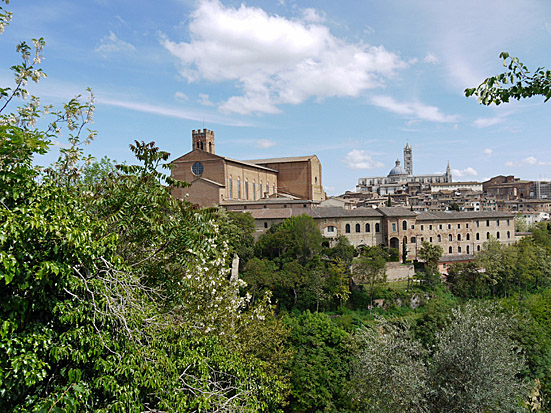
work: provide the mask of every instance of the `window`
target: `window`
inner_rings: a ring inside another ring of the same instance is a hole
[[[480,235],[478,232],[476,235],[476,239],[477,241],[480,240]]]
[[[269,192],[269,182],[267,182],[266,185],[266,193],[268,196]]]
[[[439,228],[441,230],[442,230],[442,226],[440,223]]]
[[[249,200],[249,192],[248,181],[245,181],[245,199],[248,200]]]
[[[197,176],[198,176],[202,175],[204,171],[204,167],[202,163],[197,161],[192,166],[192,173]]]
[[[396,230],[396,223],[392,223],[392,231],[395,232]]]
[[[268,223],[266,222],[264,222],[264,228],[268,228]]]
[[[450,254],[453,253],[453,248],[451,245],[449,248],[449,252]]]
[[[430,237],[429,240],[430,243],[434,242],[433,241],[433,237]]]
[[[239,177],[237,180],[237,199],[241,199],[241,182]]]
[[[429,225],[429,230],[432,230],[432,225]]]
[[[500,239],[500,234],[499,230],[496,234],[496,238],[499,239]]]
[[[421,230],[424,230],[424,225],[421,225]]]
[[[507,219],[507,226],[510,226],[510,219]]]
[[[411,243],[416,243],[416,237],[411,237]]]
[[[358,233],[360,232],[360,228],[361,228],[359,223],[355,225],[355,232]]]
[[[486,220],[486,226],[489,227],[490,225],[490,221],[488,220]]]
[[[334,232],[335,228],[334,226],[328,226],[327,228],[327,232]]]
[[[412,224],[411,227],[412,230],[415,229],[415,225]]]
[[[276,192],[276,188],[274,183],[272,186],[273,192],[271,193],[275,194]]]
[[[487,232],[487,239],[490,239],[490,234],[491,233]]]
[[[510,239],[510,231],[507,231],[507,238]]]
[[[229,199],[232,199],[233,195],[233,184],[231,176],[229,179],[229,186],[228,184],[229,189],[229,193],[228,195]]]
[[[458,234],[457,237],[457,241],[461,241],[461,234]]]
[[[452,234],[449,234],[449,241],[452,241],[453,239]]]
[[[498,218],[496,221],[496,226],[500,226],[500,221]]]
[[[467,222],[465,225],[467,229],[469,228],[469,224]]]
[[[375,225],[375,232],[378,232],[376,233],[380,232],[380,225],[381,224],[377,223]]]
[[[368,232],[370,232],[370,224],[368,223],[366,223],[365,227],[365,231]]]
[[[461,246],[458,246],[458,253],[461,253]]]
[[[438,235],[437,238],[437,242],[441,242],[441,235]]]
[[[350,224],[346,224],[345,228],[345,232],[348,233],[350,233],[351,229],[350,228]]]
[[[480,245],[477,245],[477,250],[479,253],[481,249]]]
[[[407,222],[405,221],[403,221],[402,226],[402,228],[404,231],[407,230]]]
[[[448,224],[448,229],[451,229],[451,224]]]
[[[470,235],[468,232],[466,235],[466,240],[470,240]]]
[[[252,185],[253,200],[256,200],[256,184],[254,181]]]
[[[421,242],[425,241],[424,240],[424,237],[421,237]]]
[[[467,244],[466,249],[466,253],[469,254],[470,252],[470,248]]]
[[[476,226],[479,227],[479,223],[480,224],[478,219],[476,222]]]
[[[457,228],[460,229],[461,229],[461,224],[457,224]]]

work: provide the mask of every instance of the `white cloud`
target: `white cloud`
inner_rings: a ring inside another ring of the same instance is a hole
[[[482,128],[492,126],[500,123],[504,120],[503,119],[502,117],[494,117],[490,118],[480,118],[476,119],[473,123],[476,127]]]
[[[371,155],[368,151],[355,149],[349,152],[348,152],[343,162],[345,162],[350,169],[368,169],[382,167],[385,165],[378,161],[373,160]]]
[[[426,63],[432,64],[436,64],[440,61],[437,56],[433,53],[432,52],[428,52],[426,56],[424,57],[423,61]]]
[[[336,189],[336,187],[332,186],[324,186],[324,190],[327,191],[335,191]]]
[[[185,94],[182,92],[177,91],[174,95],[175,100],[182,102],[188,101],[189,99],[189,97]]]
[[[303,10],[303,15],[304,19],[306,22],[317,23],[323,23],[325,20],[325,16],[319,13],[316,9],[311,8],[307,8]]]
[[[533,156],[529,156],[529,157],[523,159],[519,161],[507,161],[504,166],[511,167],[535,166],[547,166],[551,165],[551,161],[542,161]]]
[[[440,109],[434,106],[430,106],[419,102],[399,102],[389,96],[378,95],[371,98],[371,103],[376,106],[383,108],[391,112],[417,119],[435,122],[455,122],[460,118],[456,115],[446,115],[440,112]]]
[[[452,169],[451,171],[453,176],[457,178],[462,178],[468,176],[478,176],[478,172],[473,168],[471,167],[467,167],[467,168],[459,170],[460,169]]]
[[[259,139],[255,141],[255,146],[258,148],[266,149],[272,147],[276,145],[276,143],[270,140],[266,139]]]
[[[111,30],[109,35],[104,37],[100,40],[100,44],[96,47],[95,51],[104,55],[112,53],[131,52],[136,50],[135,46],[118,38]]]
[[[302,18],[292,20],[276,15],[270,15],[260,8],[248,7],[243,4],[238,8],[226,7],[217,0],[202,0],[191,16],[189,26],[191,42],[173,42],[165,36],[161,40],[164,47],[180,60],[180,73],[190,82],[204,79],[217,82],[232,81],[243,92],[221,103],[221,109],[228,112],[247,113],[256,112],[277,113],[280,104],[299,104],[312,97],[319,99],[337,96],[357,96],[364,90],[378,87],[384,84],[384,79],[392,76],[407,65],[400,57],[381,46],[372,46],[361,43],[351,43],[332,35],[328,27],[319,23],[324,16],[309,8]]]
[[[487,155],[491,155],[493,152],[493,150],[489,148],[487,148],[483,150],[483,154]]]
[[[207,106],[214,106],[214,104],[210,99],[208,94],[199,93],[199,99],[198,97],[197,101],[200,105]]]

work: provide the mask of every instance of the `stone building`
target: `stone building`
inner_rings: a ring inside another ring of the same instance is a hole
[[[407,259],[415,259],[423,241],[442,246],[444,260],[466,261],[471,260],[476,252],[480,251],[484,243],[491,239],[495,239],[507,245],[515,243],[514,218],[512,214],[505,212],[462,212],[454,211],[417,213],[403,207],[359,208],[348,210],[336,207],[319,207],[315,208],[258,209],[249,211],[255,219],[257,237],[267,231],[272,225],[292,216],[298,216],[304,214],[311,216],[317,223],[323,236],[332,240],[343,234],[354,246],[365,245],[369,246],[382,245],[398,249],[401,256],[404,243],[407,251]]]
[[[406,191],[410,194],[429,188],[431,184],[440,183],[448,183],[452,182],[452,177],[449,162],[444,174],[413,175],[413,160],[412,149],[408,142],[403,151],[404,163],[404,167],[402,167],[399,159],[397,159],[395,165],[386,177],[377,177],[359,178],[356,188],[356,192],[373,192],[383,196],[401,191]]]
[[[309,156],[241,161],[215,154],[215,145],[214,132],[208,129],[192,130],[192,150],[173,161],[172,177],[190,184],[185,188],[173,188],[172,193],[176,199],[184,199],[202,206],[207,206],[242,203],[270,198],[283,194],[291,199],[302,200],[321,201],[325,199],[322,183],[322,166],[316,155]]]

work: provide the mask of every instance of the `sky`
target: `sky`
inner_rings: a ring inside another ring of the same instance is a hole
[[[59,105],[91,88],[95,96],[94,128],[99,134],[85,150],[95,157],[134,162],[128,145],[135,140],[154,141],[174,159],[191,150],[191,130],[206,128],[215,132],[216,154],[240,160],[317,154],[323,166],[323,184],[329,196],[355,189],[359,177],[386,176],[407,143],[413,147],[413,169],[416,174],[443,173],[449,160],[454,181],[482,181],[496,175],[514,175],[523,179],[551,180],[551,104],[540,97],[488,107],[464,96],[464,88],[477,86],[487,77],[505,71],[499,53],[505,50],[532,69],[551,66],[551,2],[547,0],[386,0],[273,0],[269,1],[183,0],[146,1],[142,0],[13,0],[4,8],[13,13],[13,20],[0,37],[0,87],[14,85],[10,66],[19,62],[15,44],[42,36],[46,42],[42,66],[48,77],[28,89],[45,103]],[[67,144],[61,137],[43,163],[55,161],[55,148]]]

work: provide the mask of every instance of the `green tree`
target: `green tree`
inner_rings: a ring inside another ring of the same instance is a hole
[[[352,371],[351,388],[350,393],[353,398],[364,411],[375,412],[423,412],[428,410],[426,404],[428,373],[425,360],[426,353],[421,344],[412,339],[409,324],[392,324],[380,317],[372,328],[360,330],[358,334],[359,348]]]
[[[350,367],[355,351],[354,341],[349,333],[334,324],[326,313],[311,313],[307,311],[296,317],[286,317],[285,322],[291,329],[289,343],[294,353],[293,358],[289,360],[288,367],[290,375],[291,386],[290,403],[287,410],[293,412],[340,411],[347,411],[350,402],[347,393],[347,385],[349,377]]]
[[[485,297],[491,294],[490,284],[488,286],[488,278],[482,274],[476,262],[470,262],[468,263],[455,263],[448,268],[448,274],[446,280],[455,296],[467,298],[480,298]]]
[[[524,361],[520,349],[509,336],[512,322],[510,318],[497,312],[491,307],[475,304],[469,304],[464,307],[452,311],[451,321],[445,330],[437,335],[437,343],[431,364],[430,372],[433,391],[430,403],[433,412],[479,411],[523,411],[522,401],[526,398],[528,385],[518,376],[524,370]]]
[[[432,245],[426,241],[422,241],[422,246],[418,252],[417,255],[420,260],[424,262],[424,266],[423,281],[425,285],[431,286],[435,285],[438,281],[440,277],[438,270],[438,263],[443,253],[442,247],[438,245]]]
[[[380,247],[370,247],[363,249],[362,254],[354,261],[352,268],[352,274],[354,282],[366,287],[370,300],[370,313],[373,306],[373,297],[376,287],[386,282],[386,263],[383,252]]]
[[[511,57],[508,52],[502,52],[499,57],[503,60],[503,65],[508,68],[506,72],[488,78],[476,88],[469,88],[465,89],[465,96],[469,97],[473,95],[477,96],[480,103],[485,105],[507,103],[511,98],[518,100],[535,96],[543,96],[546,103],[551,97],[551,71],[539,66],[532,74],[526,66],[515,57]]]

